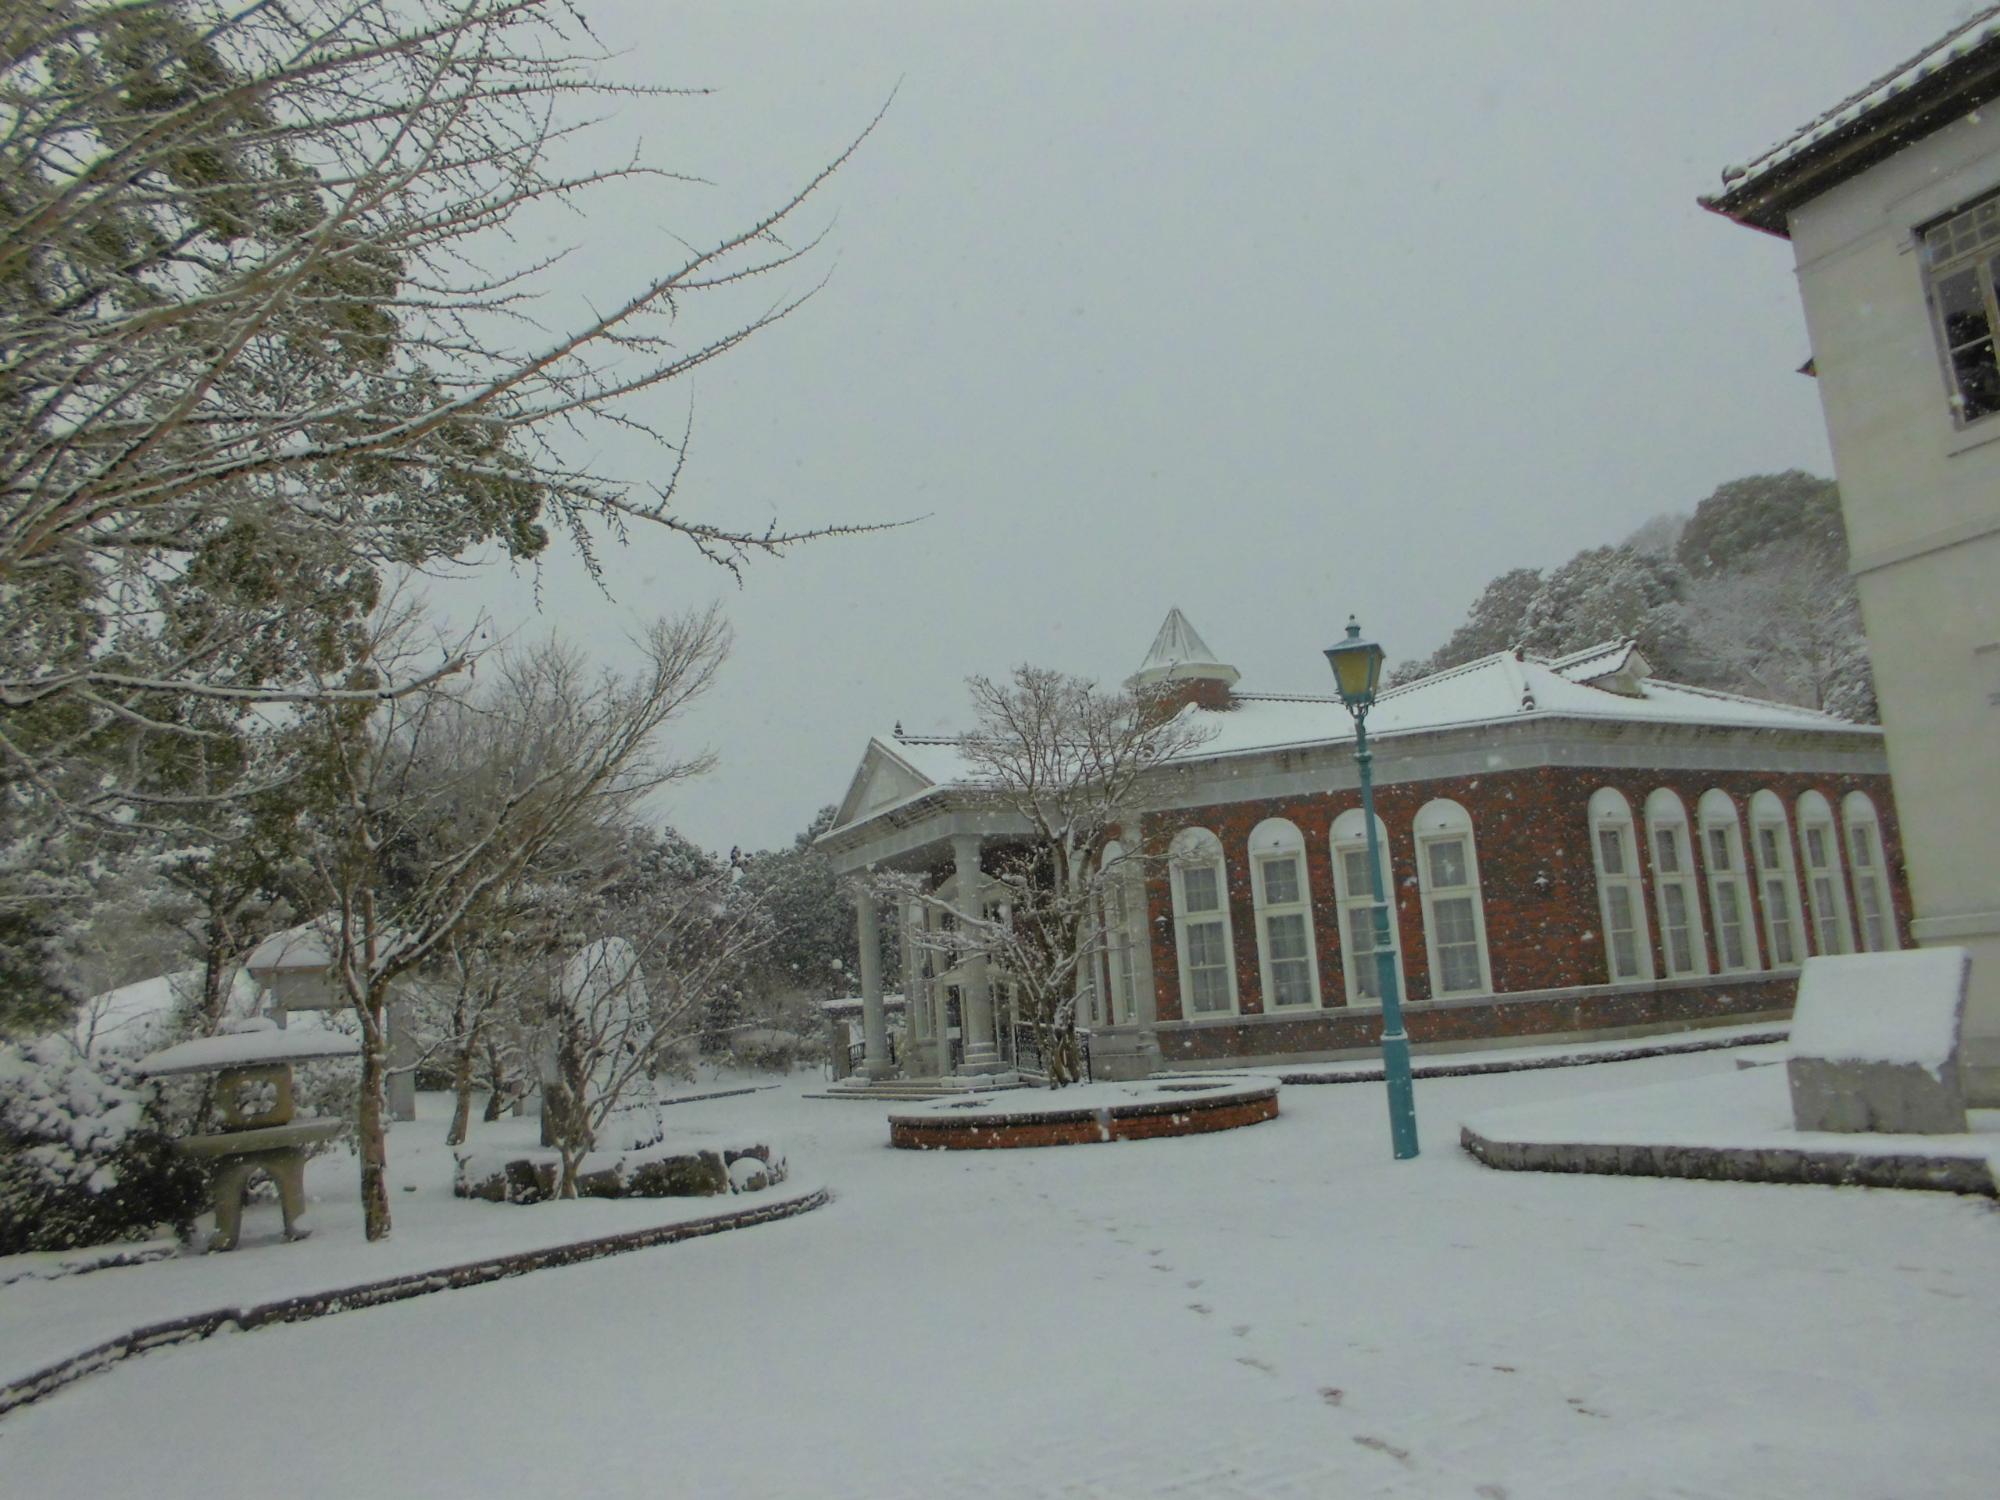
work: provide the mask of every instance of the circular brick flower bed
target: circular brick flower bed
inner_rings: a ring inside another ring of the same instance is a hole
[[[1056,1090],[1016,1090],[931,1101],[889,1115],[891,1145],[906,1149],[1001,1149],[1065,1145],[1200,1134],[1259,1123],[1278,1115],[1277,1082],[1191,1079],[1092,1084]]]

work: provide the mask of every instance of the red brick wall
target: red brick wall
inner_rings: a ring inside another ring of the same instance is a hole
[[[1412,823],[1421,805],[1437,797],[1458,801],[1472,817],[1493,983],[1498,994],[1608,983],[1588,818],[1589,798],[1601,786],[1619,789],[1632,808],[1656,975],[1666,972],[1643,815],[1647,795],[1661,786],[1678,793],[1687,814],[1711,973],[1719,967],[1707,897],[1705,851],[1700,847],[1698,803],[1703,791],[1720,786],[1737,804],[1747,865],[1751,857],[1750,795],[1767,787],[1784,801],[1793,841],[1795,878],[1805,869],[1798,843],[1796,800],[1809,789],[1819,789],[1837,811],[1849,790],[1865,791],[1877,808],[1898,931],[1907,946],[1910,908],[1894,806],[1886,776],[1640,771],[1543,767],[1377,787],[1376,808],[1386,827],[1407,999],[1424,1001],[1431,993]],[[1183,827],[1206,827],[1223,841],[1240,1011],[1254,1016],[1263,1010],[1248,849],[1250,831],[1267,817],[1289,818],[1303,833],[1323,1002],[1329,1009],[1344,1006],[1341,946],[1329,837],[1333,819],[1360,802],[1356,791],[1228,803],[1147,816],[1147,837],[1162,847]],[[1147,889],[1157,1013],[1163,1022],[1182,1018],[1169,873],[1161,866],[1149,877]],[[1762,912],[1753,867],[1745,879],[1762,952]],[[1810,930],[1810,912],[1801,881],[1801,905]],[[1850,913],[1858,911],[1848,871]]]

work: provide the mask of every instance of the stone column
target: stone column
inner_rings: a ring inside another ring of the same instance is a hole
[[[878,908],[874,895],[864,887],[857,887],[855,893],[864,1032],[864,1061],[861,1071],[871,1080],[893,1076],[894,1069],[889,1057],[886,1023],[882,994]]]
[[[965,1039],[963,1071],[970,1074],[1001,1072],[1003,1067],[994,1040],[993,1012],[985,958],[976,958],[961,965],[961,1020]],[[980,917],[983,880],[979,858],[980,840],[975,836],[957,836],[953,840],[959,911],[977,921]]]

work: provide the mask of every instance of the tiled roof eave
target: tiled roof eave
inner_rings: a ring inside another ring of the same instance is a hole
[[[2000,96],[2000,34],[1996,34],[1844,120],[1839,108],[1769,152],[1717,192],[1699,197],[1701,206],[1746,226],[1788,239],[1790,211]]]

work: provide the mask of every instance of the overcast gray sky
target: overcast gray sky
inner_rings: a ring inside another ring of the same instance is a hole
[[[584,0],[620,76],[716,92],[624,108],[590,139],[605,161],[641,139],[650,158],[715,184],[622,191],[551,232],[577,241],[550,318],[657,275],[672,258],[784,200],[898,89],[887,118],[804,221],[831,234],[778,291],[833,277],[804,310],[698,375],[683,504],[703,518],[798,525],[922,516],[900,532],[818,544],[752,567],[740,589],[673,539],[640,534],[605,553],[608,602],[560,542],[534,579],[497,568],[432,594],[454,616],[483,607],[511,630],[560,628],[609,660],[630,620],[723,598],[737,633],[733,660],[681,740],[720,751],[720,768],[661,809],[685,834],[713,849],[780,845],[843,791],[871,732],[944,732],[963,724],[963,677],[1029,661],[1113,681],[1135,668],[1168,606],[1178,604],[1250,689],[1324,691],[1323,648],[1353,610],[1398,660],[1437,647],[1490,576],[1512,565],[1552,565],[1751,471],[1831,470],[1791,273],[1789,247],[1697,209],[1724,164],[1745,159],[1971,13],[1965,0],[1676,0],[1672,3],[1207,4],[1011,3],[674,4]],[[632,443],[601,458],[628,471],[662,472],[670,457]],[[686,389],[660,404],[678,431]]]

